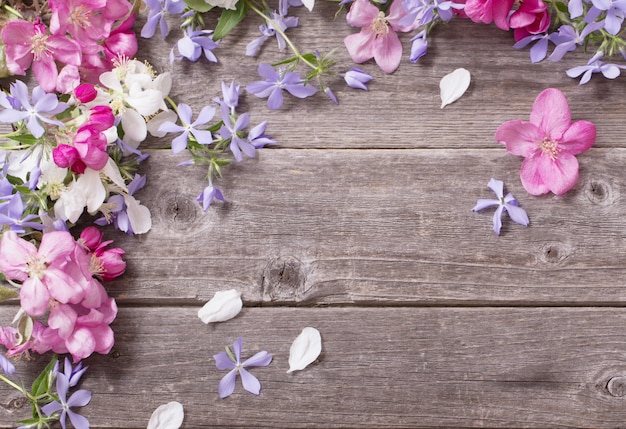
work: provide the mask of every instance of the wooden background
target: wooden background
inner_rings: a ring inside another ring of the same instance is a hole
[[[268,119],[268,133],[280,143],[259,152],[258,157],[227,168],[220,184],[229,202],[215,205],[205,214],[193,200],[205,185],[203,169],[175,167],[186,158],[163,149],[165,140],[148,142],[151,158],[143,165],[149,184],[136,196],[153,211],[153,228],[148,234],[132,238],[108,229],[105,235],[127,251],[128,273],[107,286],[121,308],[114,324],[116,344],[109,356],[90,356],[82,388],[93,390],[93,401],[81,411],[95,428],[144,428],[156,406],[176,399],[185,406],[185,428],[232,427],[626,427],[626,211],[620,194],[626,191],[626,90],[623,78],[612,82],[596,76],[584,87],[565,75],[565,69],[585,63],[590,54],[574,53],[559,63],[530,64],[528,50],[514,51],[512,35],[493,27],[457,20],[434,31],[428,55],[415,64],[408,63],[409,34],[401,35],[406,50],[400,69],[387,76],[371,62],[361,67],[374,76],[369,93],[348,88],[339,74],[329,82],[341,103],[336,107],[322,93],[305,101],[288,96],[281,111],[268,111],[264,101],[245,93],[239,112],[250,111],[253,124]],[[510,119],[527,119],[535,97],[548,86],[561,89],[568,97],[574,120],[591,120],[599,130],[595,147],[580,156],[580,180],[564,197],[527,195],[518,178],[521,159],[509,154],[493,138],[497,126]],[[166,55],[180,33],[142,42],[138,57],[175,76],[172,97],[198,110],[220,94],[220,82],[235,79],[244,86],[257,78],[257,64],[286,58],[270,39],[258,58],[243,57],[246,44],[256,36],[258,20],[252,16],[224,40],[217,52],[219,64],[178,62],[170,65]],[[334,22],[335,5],[319,1],[312,13],[299,9],[300,27],[288,31],[302,51],[336,49],[337,73],[352,67],[342,39],[355,30],[344,24],[344,13]],[[239,384],[231,398],[219,399],[216,386],[224,373],[216,369],[212,356],[242,335],[245,358],[262,349],[275,355],[271,366],[252,370],[262,383],[261,396],[250,395]],[[476,199],[493,197],[486,185],[491,177],[502,180],[530,215],[527,229],[505,218],[501,237],[492,233],[492,211],[471,212]],[[314,326],[322,333],[323,351],[318,362],[300,372],[287,374],[289,345],[305,326]],[[240,289],[246,307],[230,322],[206,326],[195,313],[216,291]],[[460,66],[473,74],[469,91],[459,101],[440,110],[439,80]],[[0,427],[9,428],[29,411],[11,390],[0,385]],[[19,372],[29,383],[48,357],[18,364]],[[15,302],[0,306],[0,320],[8,325],[16,310]]]

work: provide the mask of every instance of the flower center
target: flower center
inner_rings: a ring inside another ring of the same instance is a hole
[[[28,272],[30,278],[39,278],[39,279],[43,278],[47,265],[45,261],[36,255],[31,255],[26,265]]]
[[[89,265],[89,270],[92,275],[99,275],[105,273],[105,270],[103,262],[94,254],[91,254]]]
[[[389,33],[389,24],[385,17],[384,12],[380,11],[377,17],[373,21],[371,25],[371,31],[376,34],[376,37],[385,35]]]
[[[80,5],[80,6],[73,9],[70,15],[70,20],[75,26],[79,26],[84,29],[90,26],[90,19],[91,11],[87,9],[84,5]]]
[[[558,142],[550,139],[549,137],[544,137],[543,141],[538,143],[539,147],[543,154],[549,157],[553,160],[556,160],[560,151],[562,151],[558,147]]]
[[[41,34],[37,34],[31,39],[32,47],[32,51],[35,60],[39,60],[46,52],[48,50],[46,42],[48,36]]]

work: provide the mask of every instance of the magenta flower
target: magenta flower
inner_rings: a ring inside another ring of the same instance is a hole
[[[562,195],[573,187],[578,178],[578,162],[575,156],[589,149],[594,143],[596,136],[596,126],[590,122],[584,121],[571,122],[571,112],[564,94],[557,89],[549,88],[538,95],[533,105],[529,122],[518,120],[509,121],[501,125],[496,132],[495,139],[505,145],[508,152],[525,158],[522,164],[520,175],[523,186],[532,196],[552,192],[557,195]]]
[[[13,20],[6,24],[0,34],[6,48],[5,52],[7,67],[12,74],[25,75],[26,70],[32,65],[35,76],[41,87],[47,92],[53,92],[57,85],[58,71],[56,62],[77,66],[81,65],[81,48],[77,42],[61,35],[50,35],[47,31],[47,27],[38,20],[33,23],[22,20]]]
[[[344,39],[344,43],[352,59],[357,63],[362,63],[373,58],[382,70],[387,73],[391,73],[396,70],[400,63],[402,55],[402,45],[396,31],[404,32],[413,30],[418,25],[419,21],[408,26],[403,26],[398,23],[408,12],[404,9],[400,0],[394,1],[390,8],[390,15],[388,16],[367,0],[356,0],[351,7],[346,19],[349,25],[362,28],[360,32],[348,36]]]
[[[464,12],[472,21],[487,24],[494,22],[496,26],[504,30],[509,30],[509,14],[516,0],[468,0],[465,4]]]

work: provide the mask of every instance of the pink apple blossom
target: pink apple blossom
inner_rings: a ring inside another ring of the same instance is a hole
[[[550,25],[550,14],[547,5],[541,0],[524,0],[510,17],[510,27],[514,29],[514,35],[516,42],[530,35],[540,34],[546,31]]]
[[[553,192],[558,195],[562,195],[574,186],[578,178],[578,162],[575,156],[589,149],[596,140],[596,126],[588,121],[571,122],[571,112],[564,94],[557,89],[549,88],[540,93],[533,104],[529,122],[519,120],[507,121],[496,130],[495,139],[505,145],[508,152],[525,158],[522,164],[520,176],[523,185],[530,194],[537,195]]]
[[[509,14],[515,1],[516,0],[467,0],[465,4],[464,12],[472,21],[487,24],[494,22],[496,26],[504,30],[509,30]]]
[[[77,42],[62,35],[54,35],[49,33],[47,27],[38,19],[33,23],[23,20],[16,20],[10,21],[5,25],[0,34],[1,38],[6,47],[5,53],[7,67],[12,74],[25,75],[26,70],[32,65],[32,69],[39,84],[46,92],[53,92],[57,85],[58,71],[56,62],[77,66],[81,65],[81,48]]]
[[[120,248],[107,248],[112,242],[111,240],[107,241],[102,241],[103,233],[95,227],[87,227],[81,233],[79,242],[83,244],[91,255],[90,268],[92,275],[99,277],[104,281],[110,281],[124,273],[126,268],[126,264],[121,257],[126,253]]]
[[[396,70],[400,63],[402,55],[402,45],[396,31],[410,31],[417,27],[419,23],[417,22],[409,26],[403,26],[398,23],[407,13],[403,6],[401,0],[394,0],[390,7],[390,15],[387,16],[368,0],[356,0],[352,5],[346,19],[349,25],[362,28],[360,32],[348,36],[344,39],[344,43],[352,59],[357,63],[362,63],[373,58],[382,70],[387,73],[391,73]]]

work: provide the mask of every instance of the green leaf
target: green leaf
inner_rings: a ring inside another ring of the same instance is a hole
[[[57,361],[58,357],[55,355],[47,366],[43,370],[33,382],[32,387],[32,395],[36,397],[40,396],[48,392],[50,386],[51,388],[52,371]]]
[[[0,301],[15,298],[19,296],[18,292],[14,289],[9,287],[0,285]]]
[[[248,10],[246,0],[239,0],[236,6],[236,10],[224,9],[219,19],[212,38],[217,41],[225,36],[239,23],[244,19]]]
[[[559,11],[563,13],[567,13],[568,11],[568,7],[565,3],[559,2],[555,2],[554,4]]]
[[[29,134],[25,135],[15,135],[7,136],[12,140],[14,140],[28,145],[32,145],[36,143],[38,139],[35,137]]]
[[[207,12],[214,7],[203,0],[184,0],[186,5],[191,9],[201,13]]]

